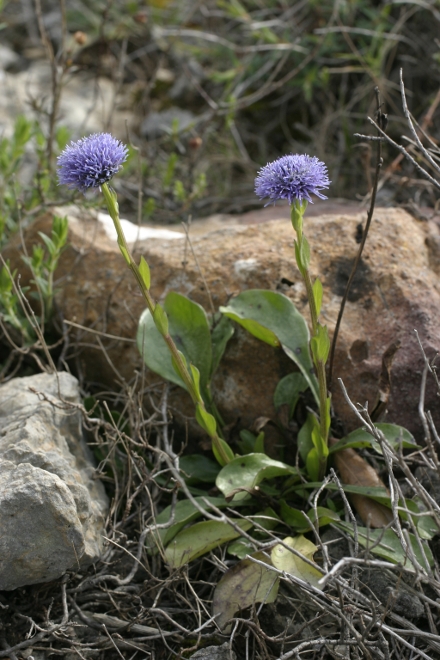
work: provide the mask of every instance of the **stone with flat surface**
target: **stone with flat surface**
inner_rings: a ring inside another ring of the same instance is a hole
[[[336,378],[342,378],[354,402],[375,404],[383,353],[390,344],[399,340],[401,345],[392,365],[392,387],[387,420],[401,424],[420,436],[421,428],[417,411],[423,359],[414,333],[416,328],[426,352],[431,358],[440,347],[440,286],[438,262],[438,228],[434,223],[420,222],[401,209],[377,208],[363,258],[347,304],[336,355],[333,401],[337,415],[341,418],[347,431],[358,426],[358,421],[344,400]],[[165,237],[160,234],[136,242],[134,249],[138,259],[142,253],[150,264],[153,296],[161,301],[169,291],[181,292],[210,310],[206,282],[216,309],[244,289],[257,288],[276,290],[286,294],[308,319],[306,294],[293,257],[294,234],[290,224],[288,207],[279,207],[279,218],[271,220],[278,212],[274,207],[240,217],[221,216],[194,223],[192,244],[197,264],[183,236]],[[72,341],[78,339],[85,344],[79,359],[87,379],[108,384],[123,379],[130,380],[141,367],[141,361],[133,340],[144,303],[114,241],[107,234],[100,221],[77,209],[62,209],[69,214],[69,244],[57,272],[59,290],[57,302],[65,319],[121,339],[98,337],[105,353],[92,333],[72,327]],[[229,425],[240,419],[240,425],[249,428],[258,416],[275,417],[272,398],[277,381],[293,367],[281,350],[270,348],[238,329],[228,346],[213,383],[213,392],[221,413]],[[305,232],[311,245],[311,272],[313,277],[320,276],[324,289],[322,319],[332,334],[345,285],[358,248],[360,224],[365,222],[366,212],[340,211],[319,215],[317,202],[305,219]],[[24,232],[28,245],[36,241],[38,231],[50,232],[50,216],[38,220]],[[184,392],[173,391],[171,404],[186,415],[193,416],[192,404]],[[435,414],[438,407],[434,387],[429,383],[425,405]],[[23,271],[23,265],[12,258],[17,252],[11,243],[4,255]],[[146,383],[159,382],[158,376],[146,373]]]

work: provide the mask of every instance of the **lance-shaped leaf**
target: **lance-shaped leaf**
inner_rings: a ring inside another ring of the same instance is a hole
[[[363,527],[357,527],[357,538],[360,545],[368,550],[373,554],[380,556],[395,564],[400,564],[410,571],[419,573],[419,569],[414,566],[411,556],[412,553],[416,561],[425,571],[434,565],[434,561],[431,550],[427,542],[421,539],[417,539],[415,535],[410,533],[405,537],[409,539],[411,549],[410,553],[404,548],[396,532],[391,529],[374,529]],[[343,522],[340,522],[335,524],[354,538],[354,531],[353,526]]]
[[[278,382],[274,395],[274,404],[276,409],[280,408],[283,405],[287,405],[289,412],[289,418],[291,418],[293,414],[300,395],[304,391],[308,388],[308,384],[301,372],[295,372],[287,375]]]
[[[178,568],[203,555],[223,544],[241,536],[241,532],[236,530],[230,523],[209,520],[198,523],[179,532],[170,543],[165,550],[165,559],[171,568]],[[243,531],[248,531],[252,526],[252,522],[242,519],[238,519],[233,521],[238,528]]]
[[[408,430],[396,424],[384,423],[376,423],[375,426],[382,432],[389,443],[395,450],[404,449],[421,449],[421,447],[415,443],[415,439]],[[382,453],[380,445],[374,437],[365,428],[360,428],[350,433],[330,446],[330,454],[348,448],[360,448],[370,446],[375,449],[378,453]]]
[[[155,522],[158,525],[163,525],[169,523],[169,527],[163,527],[152,530],[151,536],[147,537],[148,541],[147,545],[152,549],[158,543],[166,546],[186,525],[200,517],[202,514],[200,510],[209,510],[211,504],[217,508],[224,508],[229,505],[224,498],[204,496],[205,497],[196,497],[195,500],[200,508],[198,508],[190,501],[186,499],[176,502],[176,504],[167,507],[156,517]]]

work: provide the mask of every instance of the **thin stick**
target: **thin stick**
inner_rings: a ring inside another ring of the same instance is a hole
[[[401,68],[400,71],[400,86],[402,102],[402,105],[405,117],[407,120],[408,125],[417,145],[427,159],[435,170],[440,174],[440,168],[439,166],[432,157],[428,150],[424,147],[413,124],[409,110],[407,104],[405,91],[403,79],[403,73]]]
[[[330,353],[328,375],[328,389],[331,390],[335,351],[340,327],[345,307],[348,297],[363,251],[367,238],[370,227],[375,206],[380,171],[383,163],[382,154],[382,142],[378,140],[376,168],[374,183],[371,195],[370,206],[364,231],[357,255],[350,274],[341,304],[333,336]],[[377,104],[378,114],[380,113],[380,95],[379,88],[375,86],[375,91]]]

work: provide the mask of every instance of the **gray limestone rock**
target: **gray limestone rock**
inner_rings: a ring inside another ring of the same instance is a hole
[[[235,652],[231,650],[229,642],[225,642],[224,644],[217,646],[211,646],[201,649],[197,650],[191,657],[190,655],[190,660],[235,660],[236,656]]]
[[[54,374],[41,374],[30,377],[14,379],[0,387],[0,589],[9,590],[30,584],[49,581],[60,577],[66,570],[78,568],[97,561],[102,551],[103,530],[108,501],[102,484],[95,478],[92,457],[82,437],[81,414],[75,405],[80,403],[78,384],[74,377],[65,372]]]

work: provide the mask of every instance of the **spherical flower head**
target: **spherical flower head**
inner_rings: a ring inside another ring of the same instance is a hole
[[[278,200],[287,199],[291,205],[297,199],[300,203],[304,200],[313,203],[310,195],[313,194],[322,199],[328,198],[319,191],[330,186],[326,165],[316,157],[311,157],[307,155],[296,155],[290,154],[282,157],[268,164],[259,171],[255,181],[255,192],[262,199],[269,197],[274,203]]]
[[[109,181],[120,169],[128,154],[127,147],[109,133],[96,133],[72,143],[65,148],[58,158],[58,179],[60,185],[66,185],[70,188],[85,192],[90,188],[96,188]]]

